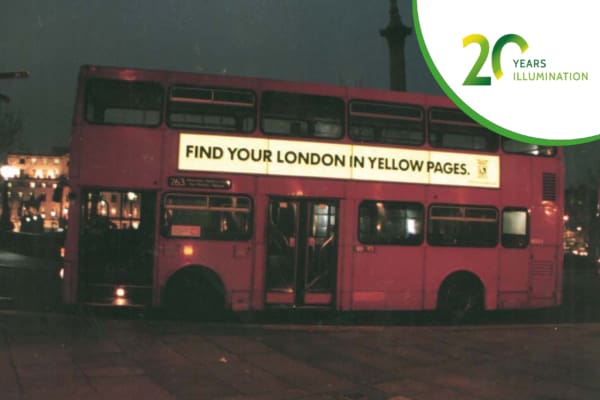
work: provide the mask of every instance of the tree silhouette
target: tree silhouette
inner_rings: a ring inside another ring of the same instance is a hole
[[[17,137],[22,131],[23,124],[22,116],[7,112],[2,108],[4,103],[9,103],[11,98],[6,95],[0,93],[0,153],[6,152],[15,141]],[[29,71],[19,71],[15,72],[0,72],[0,80],[9,79],[21,79],[28,78],[30,75]]]
[[[12,144],[14,144],[17,138],[21,132],[23,127],[23,120],[21,115],[4,111],[0,103],[0,154],[8,150]]]

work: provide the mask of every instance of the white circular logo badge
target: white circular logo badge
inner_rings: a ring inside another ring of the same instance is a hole
[[[598,119],[600,103],[595,96],[600,93],[600,57],[596,48],[600,30],[594,1],[572,0],[568,2],[556,0],[514,0],[492,1],[470,0],[413,0],[414,22],[420,46],[431,72],[446,94],[471,117],[484,126],[505,136],[536,144],[561,145],[582,143],[600,139],[600,126]]]

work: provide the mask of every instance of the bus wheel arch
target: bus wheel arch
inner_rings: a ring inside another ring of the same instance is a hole
[[[461,270],[448,275],[443,281],[438,289],[437,302],[437,310],[443,320],[447,322],[456,323],[472,320],[481,314],[485,308],[485,287],[479,277],[475,274],[469,271]]]
[[[226,293],[225,286],[219,275],[209,268],[201,265],[190,265],[178,270],[171,275],[164,286],[162,300],[162,305],[170,315],[177,318],[192,319],[210,319],[222,316],[224,313],[226,305]]]

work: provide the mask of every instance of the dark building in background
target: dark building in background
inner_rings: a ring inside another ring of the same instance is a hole
[[[600,187],[589,185],[580,185],[580,186],[566,190],[565,195],[565,251],[573,255],[582,256],[600,257],[600,217],[599,200],[598,196]]]
[[[396,0],[390,0],[390,20],[387,27],[379,31],[380,35],[386,39],[389,48],[390,84],[390,89],[396,91],[406,91],[405,45],[405,40],[412,32],[412,28],[404,25],[400,18]]]

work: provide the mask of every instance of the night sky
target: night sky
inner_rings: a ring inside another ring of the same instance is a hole
[[[11,104],[2,106],[4,110],[22,113],[25,126],[21,141],[22,148],[31,151],[48,151],[52,146],[68,146],[78,67],[83,64],[91,64],[203,72],[368,87],[386,89],[389,85],[387,42],[378,33],[388,24],[389,0],[184,0],[174,1],[152,0],[27,0],[4,0],[0,9],[0,71],[30,70],[31,78],[24,80],[0,80],[0,92],[11,97]],[[571,185],[585,182],[598,182],[600,142],[567,148],[568,181]],[[408,91],[442,94],[429,73],[413,33],[406,42]],[[411,1],[399,0],[400,14],[405,25],[412,26]]]

